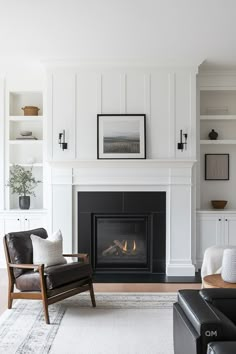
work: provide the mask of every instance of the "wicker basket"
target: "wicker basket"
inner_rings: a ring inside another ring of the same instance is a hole
[[[40,109],[38,107],[34,106],[26,106],[21,109],[24,111],[24,116],[38,116],[38,112]]]

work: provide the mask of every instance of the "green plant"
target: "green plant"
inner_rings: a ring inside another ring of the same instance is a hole
[[[11,188],[13,194],[17,194],[21,196],[24,196],[31,195],[35,196],[34,190],[38,184],[39,183],[41,183],[41,181],[35,179],[32,172],[33,166],[29,169],[26,169],[19,165],[15,164],[11,167],[10,172],[10,178],[7,185]]]

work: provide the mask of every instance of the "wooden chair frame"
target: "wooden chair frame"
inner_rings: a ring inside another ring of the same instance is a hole
[[[4,248],[6,259],[7,264],[8,280],[8,309],[12,309],[12,304],[14,299],[21,299],[42,300],[45,318],[46,323],[50,324],[48,309],[48,305],[52,304],[69,297],[85,291],[89,291],[91,298],[92,306],[96,308],[96,304],[93,287],[92,278],[86,278],[82,280],[79,285],[72,289],[68,290],[64,290],[60,292],[59,288],[58,293],[52,296],[48,296],[47,292],[46,283],[44,272],[44,264],[37,265],[31,264],[11,264],[5,235],[4,240]],[[41,290],[32,292],[14,292],[15,282],[15,277],[13,271],[15,269],[37,269],[39,273],[40,279],[40,284]],[[88,263],[89,259],[87,254],[77,253],[79,254],[64,254],[63,257],[70,257],[83,259],[84,263]]]

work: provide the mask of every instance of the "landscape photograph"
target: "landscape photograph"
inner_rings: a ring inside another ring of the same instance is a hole
[[[103,133],[104,131],[103,142],[103,152],[108,154],[110,153],[114,153],[121,154],[119,153],[130,154],[135,154],[140,153],[140,125],[139,120],[129,120],[131,121],[123,120],[113,120],[111,121],[105,121]]]

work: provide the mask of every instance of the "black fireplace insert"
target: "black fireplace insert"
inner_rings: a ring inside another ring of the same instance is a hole
[[[92,266],[95,274],[114,274],[114,278],[117,274],[143,274],[155,274],[153,273],[165,274],[166,256],[166,192],[78,192],[78,250],[89,254]]]
[[[99,270],[118,270],[116,269],[123,270],[150,269],[150,259],[149,255],[150,247],[150,239],[149,241],[150,232],[148,232],[148,215],[111,215],[107,216],[95,214],[93,222],[94,227],[93,234],[92,251],[95,269]]]

